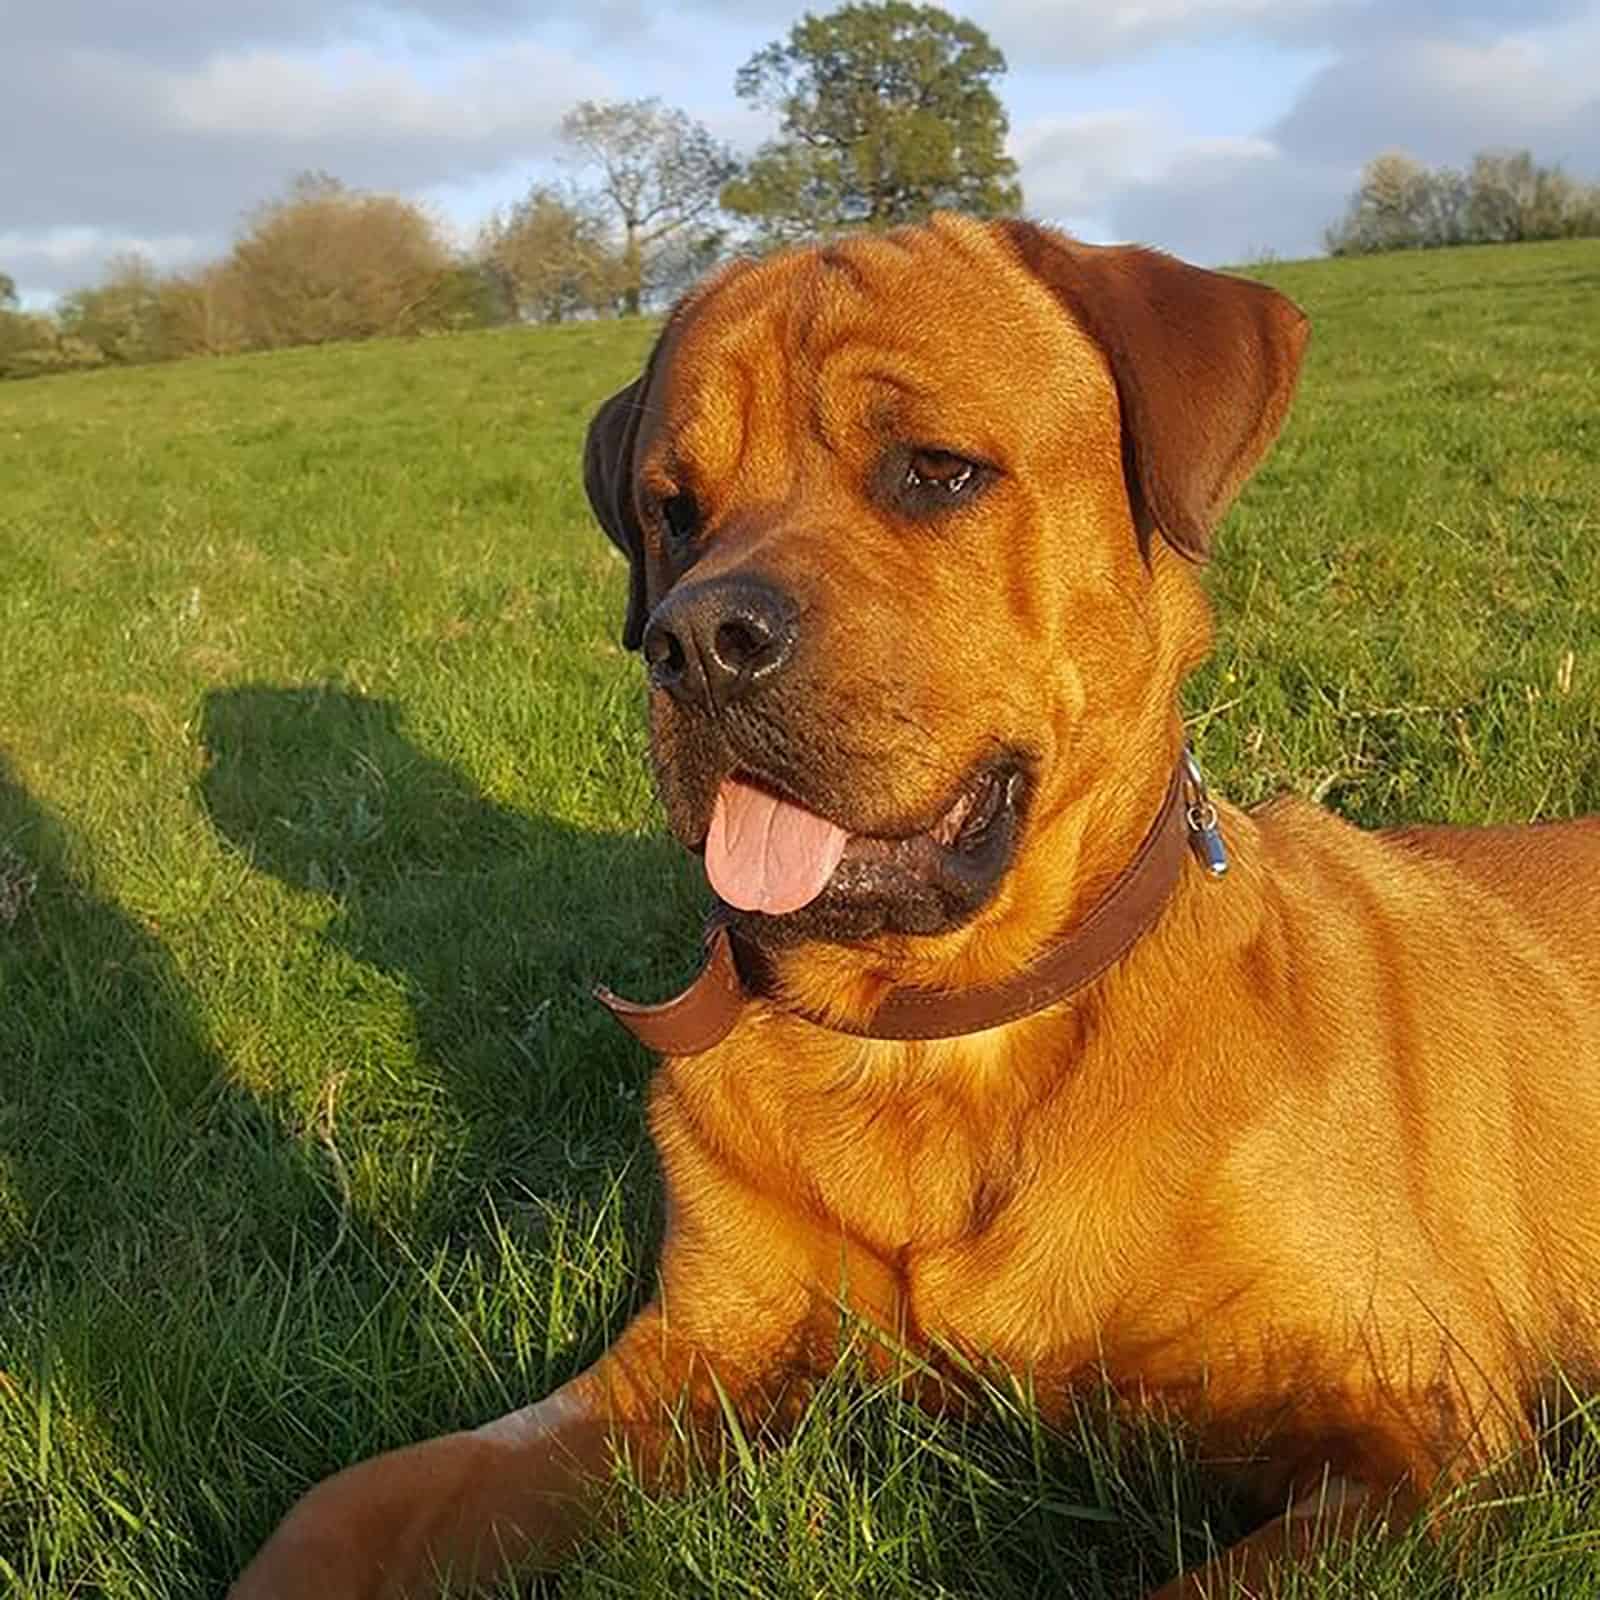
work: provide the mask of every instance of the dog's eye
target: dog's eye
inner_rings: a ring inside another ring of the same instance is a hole
[[[699,530],[700,518],[699,509],[693,496],[687,493],[678,493],[664,500],[661,506],[661,514],[669,542],[675,551],[681,551],[691,543]]]
[[[923,498],[937,497],[954,500],[969,492],[976,484],[979,474],[978,464],[952,453],[938,450],[921,449],[912,452],[905,471],[904,484],[905,489]]]

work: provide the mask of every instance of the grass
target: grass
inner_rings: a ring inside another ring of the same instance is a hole
[[[702,891],[663,833],[644,773],[639,671],[618,647],[624,571],[587,516],[575,467],[587,414],[638,367],[652,329],[627,323],[310,351],[69,377],[0,389],[0,1592],[25,1600],[213,1597],[299,1490],[336,1465],[537,1397],[595,1356],[647,1287],[659,1197],[640,1108],[649,1063],[586,997],[591,978],[659,992],[691,956]],[[1600,808],[1600,245],[1582,242],[1263,268],[1311,312],[1317,334],[1293,423],[1221,536],[1218,649],[1189,696],[1199,745],[1219,787],[1246,801],[1292,785],[1361,821],[1531,819]],[[1086,1407],[1079,1427],[1047,1433],[1021,1394],[999,1389],[971,1420],[933,1422],[846,1367],[787,1446],[750,1452],[665,1504],[630,1493],[624,1533],[588,1552],[555,1587],[565,1595],[1131,1595],[1230,1531],[1230,1508],[1171,1436]],[[1296,1582],[1303,1596],[1590,1596],[1600,1590],[1600,1429],[1580,1409],[1579,1446],[1506,1509],[1491,1541],[1454,1518],[1442,1543],[1339,1551]]]

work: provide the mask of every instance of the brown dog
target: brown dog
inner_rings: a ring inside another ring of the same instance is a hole
[[[1035,227],[952,219],[728,269],[676,310],[643,376],[605,406],[591,429],[587,481],[599,518],[633,563],[626,637],[650,662],[652,743],[666,814],[730,910],[707,977],[686,1002],[633,1020],[673,1050],[655,1080],[650,1114],[671,1200],[658,1295],[597,1365],[542,1402],[489,1425],[366,1462],[321,1485],[298,1506],[235,1588],[237,1600],[423,1594],[437,1581],[557,1557],[591,1521],[612,1450],[624,1446],[647,1477],[663,1459],[665,1401],[714,1425],[722,1395],[763,1416],[833,1360],[841,1303],[935,1361],[950,1350],[1029,1373],[1048,1408],[1093,1371],[1132,1396],[1161,1396],[1228,1453],[1252,1457],[1263,1504],[1291,1510],[1170,1595],[1223,1591],[1368,1505],[1404,1509],[1522,1442],[1529,1397],[1553,1365],[1591,1361],[1600,1256],[1600,825],[1363,834],[1300,801],[1219,816],[1231,870],[1219,882],[1177,841],[1218,849],[1205,797],[1182,772],[1178,687],[1209,646],[1209,615],[1194,571],[1223,512],[1283,421],[1305,337],[1304,318],[1276,292],[1140,250],[1087,248]]]

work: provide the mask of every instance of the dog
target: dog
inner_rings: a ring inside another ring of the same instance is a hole
[[[536,1405],[341,1472],[302,1499],[234,1588],[235,1600],[400,1596],[558,1559],[595,1522],[616,1451],[649,1483],[669,1472],[667,1406],[714,1431],[727,1405],[756,1420],[783,1416],[837,1357],[842,1308],[938,1372],[981,1360],[1024,1374],[1051,1415],[1092,1375],[1133,1404],[1160,1403],[1241,1468],[1271,1520],[1232,1549],[1160,1590],[1164,1600],[1269,1584],[1274,1565],[1367,1518],[1397,1523],[1525,1445],[1539,1384],[1600,1354],[1600,823],[1363,832],[1296,798],[1246,813],[1210,796],[1184,745],[1179,686],[1210,648],[1210,612],[1198,577],[1220,519],[1285,420],[1308,334],[1304,315],[1273,289],[1134,247],[1091,247],[1029,223],[936,216],[930,223],[730,265],[675,308],[640,378],[603,405],[587,437],[585,480],[598,521],[630,562],[624,641],[646,658],[652,759],[670,828],[704,863],[720,905],[704,971],[682,998],[653,1007],[607,1002],[664,1056],[649,1103],[669,1204],[657,1294],[597,1364]]]

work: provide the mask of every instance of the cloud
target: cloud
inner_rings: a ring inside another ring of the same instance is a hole
[[[248,45],[295,45],[317,48],[381,30],[391,34],[408,28],[480,36],[525,31],[530,17],[526,0],[272,0],[266,4],[231,3],[227,0],[142,0],[137,4],[110,3],[106,0],[47,0],[10,8],[5,22],[8,49],[94,47],[151,61],[187,62]],[[576,24],[641,20],[642,0],[590,0],[586,3],[536,5],[535,11],[566,12]]]
[[[410,194],[520,167],[525,173],[554,152],[561,113],[578,98],[614,93],[611,78],[565,51],[523,39],[464,54],[439,67],[368,45],[318,53],[258,47],[183,65],[161,64],[97,47],[8,53],[0,63],[0,190],[5,193],[8,248],[4,268],[37,297],[92,278],[93,248],[63,254],[61,238],[105,240],[101,261],[144,240],[203,238],[206,253],[220,253],[237,221],[307,166],[327,170],[355,186]]]
[[[12,261],[20,253],[31,251],[45,260],[74,268],[111,252],[134,252],[144,256],[158,266],[177,264],[192,258],[201,243],[195,235],[179,234],[156,237],[108,234],[105,230],[92,227],[51,228],[28,236],[16,231],[0,232],[0,258]]]
[[[1146,108],[1037,119],[1019,130],[1012,147],[1021,167],[1028,213],[1096,241],[1129,240],[1159,245],[1191,260],[1214,264],[1240,261],[1266,254],[1307,255],[1319,248],[1322,230],[1341,207],[1349,186],[1344,166],[1321,167],[1292,160],[1270,139],[1259,136],[1189,136],[1158,110]]]
[[[468,149],[489,141],[508,146],[547,147],[554,138],[562,111],[584,93],[603,93],[605,77],[542,45],[522,42],[487,57],[473,57],[437,82],[427,82],[413,69],[370,48],[348,48],[319,59],[262,50],[214,57],[194,73],[168,75],[160,91],[160,114],[167,125],[188,134],[238,136],[292,143],[359,138],[389,146],[414,142]]]
[[[1465,167],[1480,149],[1526,147],[1543,163],[1560,163],[1580,178],[1600,179],[1600,103],[1584,64],[1594,59],[1599,29],[1585,23],[1564,36],[1523,34],[1470,43],[1426,38],[1348,51],[1312,75],[1285,116],[1254,138],[1173,138],[1153,169],[1133,170],[1104,197],[1098,217],[1107,237],[1141,239],[1205,264],[1239,263],[1265,255],[1293,258],[1319,253],[1326,227],[1342,215],[1365,161],[1387,148],[1400,148],[1429,163]]]
[[[110,254],[137,248],[164,265],[220,253],[241,217],[310,166],[360,187],[447,199],[466,226],[551,168],[560,114],[577,99],[659,93],[747,151],[773,130],[770,116],[735,101],[730,80],[737,62],[793,22],[802,0],[275,0],[270,4],[194,0],[46,0],[10,8],[0,60],[0,193],[6,197],[0,265],[36,296],[90,281]],[[1006,91],[1016,113],[1013,142],[1030,211],[1098,237],[1140,237],[1207,261],[1310,253],[1341,210],[1364,160],[1389,145],[1460,166],[1479,148],[1522,145],[1584,177],[1600,177],[1600,112],[1591,65],[1600,55],[1598,0],[971,0],[959,9],[990,31],[1017,69]]]
[[[977,19],[1006,50],[1013,63],[1097,64],[1156,49],[1246,38],[1303,48],[1346,48],[1364,41],[1413,37],[1464,37],[1486,28],[1504,31],[1555,23],[1589,13],[1592,0],[994,0],[974,8]]]
[[[1102,214],[1112,197],[1131,182],[1159,166],[1177,140],[1164,119],[1147,109],[1133,108],[1039,117],[1016,130],[1009,147],[1018,164],[1029,214],[1041,219],[1060,221]]]
[[[1093,64],[1172,44],[1187,44],[1243,33],[1295,38],[1330,28],[1335,21],[1364,6],[1367,0],[1105,0],[1105,4],[1090,0],[995,0],[983,10],[982,23],[1014,60]]]
[[[1509,37],[1478,45],[1420,39],[1403,48],[1355,51],[1319,72],[1274,131],[1276,140],[1300,159],[1358,164],[1384,148],[1401,148],[1426,162],[1461,164],[1483,147],[1527,146],[1545,162],[1563,161],[1577,170],[1600,176],[1600,97],[1595,93],[1592,70],[1574,71],[1526,38]]]
[[[1299,258],[1318,252],[1325,227],[1340,214],[1352,183],[1346,168],[1298,161],[1264,138],[1195,139],[1158,176],[1130,184],[1113,199],[1109,209],[1112,231],[1119,237],[1153,244],[1205,265],[1238,264],[1268,256]]]

